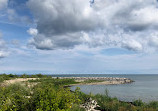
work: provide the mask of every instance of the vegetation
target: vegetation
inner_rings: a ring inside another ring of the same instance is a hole
[[[119,101],[117,98],[113,98],[109,96],[108,91],[109,90],[106,90],[104,95],[96,94],[98,95],[86,94],[80,91],[80,88],[76,88],[76,90],[74,91],[69,91],[71,90],[67,87],[63,87],[66,85],[72,84],[76,84],[75,80],[73,79],[53,79],[50,77],[44,76],[40,74],[38,75],[25,75],[25,74],[20,76],[9,74],[11,75],[2,74],[4,75],[0,75],[1,81],[22,77],[24,78],[29,77],[39,78],[35,80],[29,80],[29,81],[18,84],[19,83],[8,85],[10,86],[1,86],[0,89],[0,111],[85,111],[85,109],[80,107],[81,104],[87,103],[90,99],[96,100],[99,106],[99,107],[96,108],[102,111],[158,111],[158,102],[155,102],[145,103],[140,100],[137,100],[131,103]],[[88,83],[91,82],[95,82],[93,81],[88,81]]]
[[[49,78],[44,78],[33,80],[29,80],[29,82],[36,82],[34,83],[38,82],[47,84],[51,83],[55,85],[56,86],[58,86],[63,85],[61,86],[73,84],[79,83],[77,82],[73,79],[55,79],[51,78],[47,77]]]
[[[102,95],[98,94],[93,97],[97,102],[100,107],[96,109],[98,109],[102,111],[158,111],[158,102],[155,102],[145,103],[140,100],[136,100],[136,101],[130,103],[128,102],[124,102],[120,101],[116,98],[109,97],[108,92],[107,90],[106,90],[104,95]]]
[[[62,87],[58,88],[57,88],[52,84],[40,84],[33,88],[35,89],[33,89],[34,95],[33,93],[31,101],[32,105],[32,106],[31,110],[42,111],[54,111],[59,110],[57,111],[64,110],[70,110],[70,108],[74,105],[72,104],[77,104],[81,101],[78,99],[78,95],[74,95],[76,94],[71,92],[70,91],[67,87],[66,89]]]
[[[19,77],[17,75],[9,74],[10,75],[5,74],[1,74],[0,77],[0,82],[4,82],[2,81],[12,79]]]
[[[19,78],[44,78],[51,77],[51,76],[39,74],[31,75],[22,74],[24,75],[20,75]]]
[[[18,78],[47,78],[51,76],[49,76],[40,74],[32,75],[27,75],[25,74],[21,75],[7,74],[0,74],[0,82],[4,82],[2,81],[7,80]]]
[[[79,90],[77,90],[74,92],[73,92],[69,90],[71,89],[62,87],[65,85],[74,83],[75,81],[71,79],[52,79],[48,77],[49,78],[43,78],[35,80],[30,81],[30,83],[35,82],[39,83],[37,84],[32,87],[28,87],[28,82],[25,83],[27,84],[13,84],[6,87],[1,87],[0,90],[0,111],[84,111],[84,109],[79,107],[79,104],[81,104],[81,101],[78,94],[79,94]]]

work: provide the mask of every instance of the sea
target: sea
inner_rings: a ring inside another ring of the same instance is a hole
[[[53,75],[53,77],[116,77],[125,78],[129,78],[135,81],[135,82],[127,84],[111,85],[79,85],[73,86],[72,85],[71,90],[75,90],[77,88],[75,87],[80,87],[80,90],[85,93],[88,94],[92,93],[93,94],[105,94],[105,91],[108,90],[109,94],[109,96],[114,97],[116,97],[121,101],[131,102],[137,100],[141,99],[142,101],[147,103],[151,101],[158,101],[158,75],[154,74],[118,74],[70,74],[67,74],[63,75]]]

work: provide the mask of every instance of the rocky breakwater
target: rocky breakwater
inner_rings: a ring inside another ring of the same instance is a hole
[[[123,84],[130,83],[134,82],[134,81],[128,78],[124,78],[112,77],[58,77],[59,79],[73,79],[77,82],[81,82],[78,84],[82,85],[83,84],[91,85],[95,85],[110,84]],[[53,78],[57,78],[57,77],[53,77]],[[86,82],[87,81],[89,82]]]

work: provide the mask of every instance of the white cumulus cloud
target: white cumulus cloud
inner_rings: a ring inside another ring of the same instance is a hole
[[[138,51],[142,51],[146,48],[150,47],[150,45],[146,43],[149,42],[149,36],[153,33],[158,29],[158,10],[157,6],[158,4],[156,0],[101,0],[97,0],[92,4],[90,4],[89,0],[46,0],[28,0],[27,4],[34,16],[37,25],[36,29],[30,29],[28,32],[33,36],[31,44],[35,46],[36,48],[41,49],[46,49],[50,50],[59,49],[70,49],[82,44],[86,45],[90,47],[121,47],[130,50]]]
[[[143,47],[142,47],[141,43],[138,42],[134,40],[130,40],[128,41],[124,41],[122,45],[122,47],[123,47],[130,50],[137,51],[141,51]]]
[[[31,28],[27,31],[30,35],[35,36],[38,34],[38,30],[33,28]]]

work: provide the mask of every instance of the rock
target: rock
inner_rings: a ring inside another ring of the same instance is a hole
[[[100,111],[95,109],[96,107],[100,107],[99,106],[95,100],[91,100],[93,99],[91,97],[87,102],[81,105],[81,107],[85,108],[86,110],[87,111]]]
[[[134,81],[128,78],[122,78],[114,77],[116,78],[112,77],[60,77],[60,79],[75,79],[75,81],[79,82],[83,82],[87,80],[100,80],[106,82],[110,82],[108,83],[111,84],[122,84],[134,82]],[[55,79],[57,77],[51,77]],[[107,84],[109,84],[107,83],[105,83]]]

